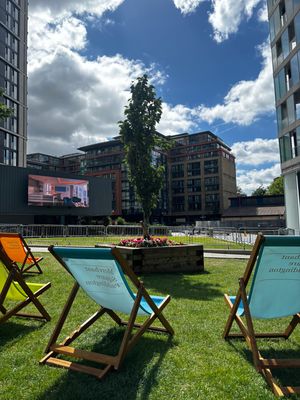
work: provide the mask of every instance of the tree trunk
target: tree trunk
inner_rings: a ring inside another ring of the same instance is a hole
[[[149,221],[150,217],[149,213],[148,216],[144,211],[144,219],[141,223],[143,231],[143,235],[144,239],[150,240],[149,227]]]

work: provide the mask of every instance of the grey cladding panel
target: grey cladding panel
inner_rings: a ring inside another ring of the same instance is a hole
[[[112,200],[111,183],[110,179],[104,179],[91,177],[68,175],[61,173],[51,172],[53,173],[40,172],[36,170],[25,168],[11,167],[0,165],[0,186],[1,190],[0,203],[0,215],[67,215],[88,216],[107,215],[111,213],[111,204]],[[85,179],[89,181],[89,196],[90,206],[87,208],[49,207],[40,207],[28,206],[28,174],[38,175],[62,177],[74,179]]]

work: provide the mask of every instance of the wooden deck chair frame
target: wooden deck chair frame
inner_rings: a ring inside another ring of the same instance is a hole
[[[51,317],[39,300],[38,297],[51,287],[51,283],[49,282],[43,285],[41,284],[35,284],[39,288],[33,292],[30,287],[31,284],[26,283],[20,271],[18,266],[9,259],[2,249],[0,249],[0,268],[5,268],[7,272],[7,279],[2,288],[0,295],[0,324],[3,323],[13,316],[25,318],[31,318],[41,320],[50,321]],[[10,289],[13,284],[20,294],[19,288],[25,293],[24,300],[19,300],[19,302],[9,310],[4,306],[4,302]],[[34,305],[39,313],[36,314],[20,312],[29,304],[34,304]]]
[[[170,295],[167,296],[159,308],[157,307],[144,287],[143,283],[139,280],[117,249],[112,248],[112,255],[119,264],[124,272],[134,285],[137,290],[136,298],[130,315],[128,321],[122,320],[113,310],[102,307],[67,337],[60,344],[56,343],[79,289],[79,285],[76,280],[69,296],[54,330],[45,351],[48,354],[40,360],[40,363],[65,368],[95,376],[96,378],[101,379],[112,369],[118,370],[122,363],[126,355],[138,341],[145,331],[149,331],[169,334],[173,335],[174,331],[162,313],[163,310],[170,301]],[[122,341],[118,353],[114,356],[81,350],[68,346],[97,320],[106,313],[109,317],[120,326],[126,326]],[[153,311],[143,324],[139,324],[135,322],[142,297],[145,299]],[[98,363],[105,365],[104,369],[92,367],[56,358],[59,355],[64,355]],[[49,250],[58,261],[68,270],[64,262],[53,250],[53,246],[49,246]],[[152,324],[158,318],[164,327],[153,327]],[[137,330],[133,335],[132,332],[135,327]]]
[[[265,333],[258,333],[254,331],[253,322],[249,306],[246,288],[249,281],[259,253],[260,248],[264,242],[264,236],[259,234],[254,245],[252,252],[245,271],[243,277],[239,279],[239,288],[234,303],[233,303],[228,295],[224,293],[225,301],[231,310],[223,333],[223,339],[240,338],[245,339],[252,353],[254,365],[257,371],[263,375],[275,395],[280,396],[284,396],[296,393],[300,395],[300,386],[281,386],[272,374],[272,369],[285,368],[300,368],[300,359],[267,359],[262,356],[258,348],[257,338],[279,338],[288,339],[300,321],[300,313],[293,315],[291,321],[283,332]],[[240,302],[242,302],[244,309],[244,313],[246,325],[237,312]],[[234,320],[242,333],[230,333],[231,328]]]
[[[21,273],[25,273],[30,272],[30,274],[42,274],[42,270],[39,264],[39,262],[43,260],[43,257],[36,258],[33,254],[30,248],[27,244],[22,235],[18,233],[0,233],[0,245],[4,251],[11,260],[12,262],[21,263],[20,269]],[[5,242],[5,238],[11,239],[15,239],[20,251],[24,252],[24,258],[13,257],[12,253],[12,249],[9,249]],[[36,268],[36,271],[32,270],[32,268]]]

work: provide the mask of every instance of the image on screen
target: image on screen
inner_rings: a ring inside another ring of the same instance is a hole
[[[30,175],[28,177],[28,205],[32,206],[61,207],[79,207],[84,208],[89,207],[88,186],[88,180],[83,180],[46,176]]]

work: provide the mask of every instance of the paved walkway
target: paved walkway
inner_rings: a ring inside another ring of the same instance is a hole
[[[241,254],[221,253],[211,253],[204,251],[204,257],[207,258],[215,258],[232,259],[249,259],[250,255],[245,254]]]
[[[204,251],[204,257],[209,258],[214,258],[233,259],[231,258],[238,259],[247,259],[250,257],[249,255],[239,254],[218,253],[209,252]],[[48,248],[46,247],[40,247],[30,246],[33,252],[48,252]]]

